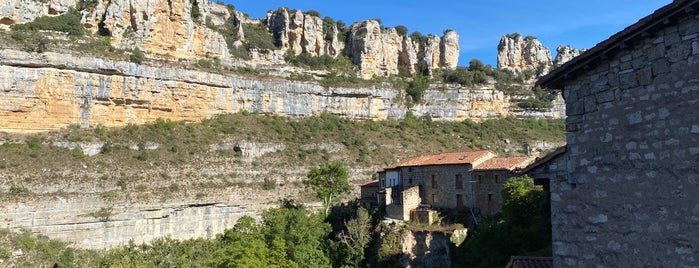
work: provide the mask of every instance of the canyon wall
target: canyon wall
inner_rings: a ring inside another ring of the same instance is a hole
[[[497,67],[499,69],[509,70],[519,74],[523,72],[532,72],[535,77],[540,77],[546,74],[555,68],[571,60],[582,53],[586,50],[575,49],[568,45],[564,46],[557,46],[555,58],[552,58],[551,51],[546,47],[537,39],[531,36],[527,36],[523,38],[521,34],[514,33],[502,36],[498,46]]]
[[[15,50],[1,50],[0,59],[0,130],[12,132],[32,132],[54,130],[73,125],[80,125],[84,127],[100,125],[110,127],[151,122],[158,118],[195,121],[223,113],[235,113],[243,110],[289,116],[308,116],[326,112],[354,119],[382,120],[403,118],[409,110],[418,116],[427,115],[438,120],[458,121],[468,119],[476,120],[513,115],[520,112],[503,93],[490,86],[471,88],[432,89],[427,91],[423,102],[409,108],[404,101],[403,90],[389,87],[357,88],[325,88],[314,82],[291,81],[280,78],[268,77],[264,79],[233,74],[217,74],[176,68],[156,67],[132,63],[53,53],[34,54]],[[549,111],[535,116],[545,116],[560,115],[563,111]]]

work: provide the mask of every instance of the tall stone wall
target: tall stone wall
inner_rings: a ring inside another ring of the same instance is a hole
[[[504,170],[482,170],[473,172],[474,181],[475,207],[480,208],[483,214],[491,214],[501,211],[503,204],[503,198],[501,192],[503,186],[511,175],[510,171]]]
[[[472,167],[469,165],[442,165],[440,166],[431,166],[421,167],[424,176],[422,176],[424,197],[423,203],[429,204],[434,208],[439,208],[450,209],[459,208],[458,204],[457,195],[460,195],[462,199],[461,208],[465,207],[469,207],[473,200],[472,191]],[[457,187],[456,179],[457,175],[461,177],[461,187]],[[434,176],[436,184],[433,184],[432,176]]]
[[[699,16],[687,15],[678,22],[669,21],[662,28],[639,40],[628,43],[629,47],[609,56],[610,58],[568,81],[563,91],[567,104],[567,136],[568,148],[565,154],[567,178],[551,181],[554,264],[558,267],[699,267],[699,183],[699,39]]]

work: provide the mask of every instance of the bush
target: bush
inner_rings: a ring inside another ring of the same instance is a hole
[[[14,31],[31,31],[35,32],[40,30],[57,31],[64,32],[71,36],[81,36],[85,34],[84,28],[80,21],[81,21],[81,14],[75,9],[71,8],[68,12],[60,16],[52,17],[45,16],[36,18],[34,21],[23,24],[12,25],[11,28]]]
[[[35,248],[36,244],[36,240],[34,236],[31,231],[27,229],[23,229],[22,233],[13,237],[12,241],[15,247],[21,249],[25,251],[30,250]]]
[[[133,49],[132,53],[130,56],[130,61],[139,64],[141,64],[145,58],[145,54],[138,48],[134,48],[136,49]]]
[[[277,47],[272,36],[268,31],[266,25],[262,24],[243,24],[243,29],[246,40],[246,48],[249,50],[256,48],[259,49],[264,49],[273,50],[277,48]]]
[[[406,91],[407,94],[412,97],[413,102],[421,102],[423,97],[424,91],[428,89],[429,85],[429,77],[420,75],[414,77],[412,81],[410,82]]]
[[[398,34],[402,36],[407,36],[407,34],[408,30],[406,26],[400,25],[399,25],[395,27],[395,28]]]
[[[191,18],[194,22],[199,23],[201,23],[202,14],[199,7],[198,2],[197,0],[193,0],[192,2],[191,0],[192,5],[191,12]]]

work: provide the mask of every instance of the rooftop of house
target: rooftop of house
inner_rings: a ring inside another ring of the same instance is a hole
[[[544,257],[522,256],[511,256],[510,260],[505,268],[548,268],[553,267],[552,257]]]
[[[359,185],[361,187],[378,187],[379,185],[379,180],[371,180],[373,181],[366,182]]]
[[[495,157],[487,160],[479,165],[475,166],[475,170],[504,170],[513,171],[517,169],[523,168],[536,160],[536,157],[532,156],[520,156],[518,157]]]
[[[493,153],[487,150],[480,150],[478,151],[474,151],[452,152],[420,156],[415,157],[404,160],[379,170],[379,172],[386,170],[394,169],[402,167],[433,166],[431,165],[450,165],[467,164],[476,165],[495,156]]]
[[[512,171],[516,169],[523,168],[536,160],[534,156],[497,157],[493,152],[486,150],[479,150],[477,151],[472,151],[452,152],[429,155],[419,156],[400,161],[390,166],[377,170],[380,172],[405,167],[433,166],[438,165],[461,165],[466,164],[470,165],[476,170],[507,170]]]
[[[686,16],[689,14],[695,14],[699,7],[699,0],[676,0],[671,3],[659,9],[617,33],[559,67],[555,69],[537,81],[535,85],[547,88],[552,88],[561,89],[566,81],[574,77],[577,72],[591,68],[615,53],[620,49],[629,49],[637,38],[642,37],[646,37],[670,23],[679,16]]]

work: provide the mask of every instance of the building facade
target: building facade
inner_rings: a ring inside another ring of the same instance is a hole
[[[502,206],[502,198],[500,193],[502,186],[508,178],[514,175],[514,170],[525,166],[533,161],[535,157],[511,157],[507,158],[497,157],[489,150],[457,152],[415,157],[382,169],[378,173],[380,187],[386,207],[387,217],[403,220],[409,220],[412,211],[422,208],[465,211],[467,209],[477,215],[484,213],[492,214],[498,212]]]
[[[554,267],[699,267],[699,5],[698,1],[677,0],[616,34],[539,80],[537,84],[544,87],[562,89],[566,104],[566,124],[567,148],[565,153],[550,161],[554,166],[539,167],[535,171],[550,177]]]

